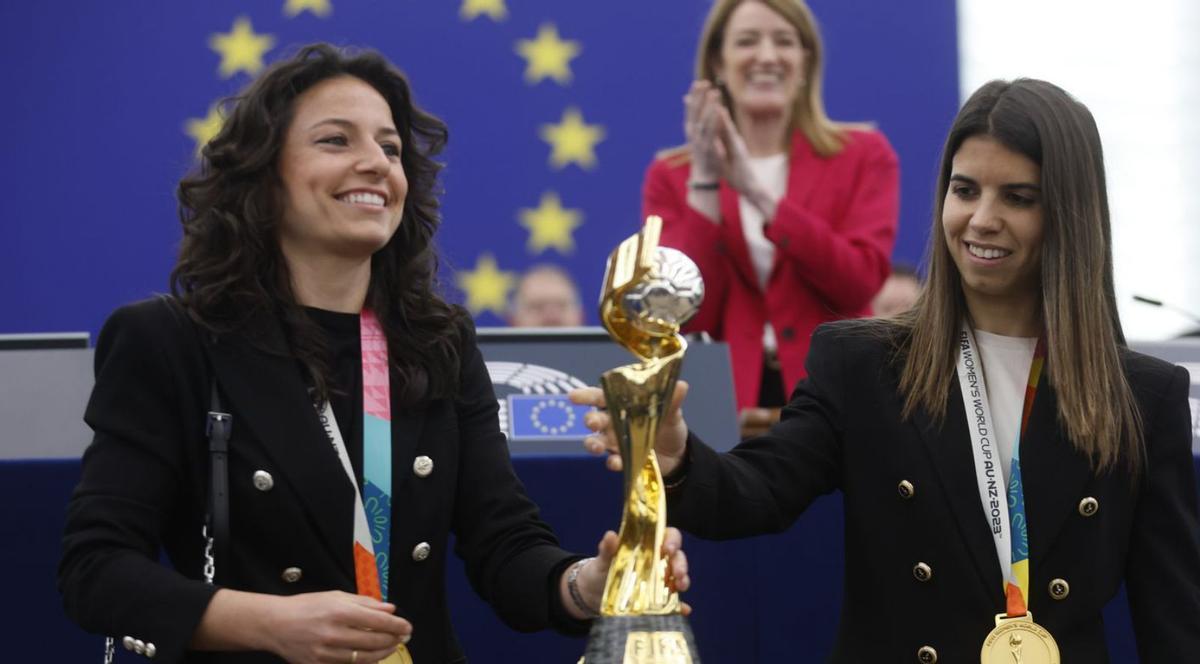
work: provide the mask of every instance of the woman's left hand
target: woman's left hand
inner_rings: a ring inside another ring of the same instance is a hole
[[[751,167],[749,151],[727,109],[722,106],[717,111],[717,136],[722,156],[722,176],[730,186],[757,208],[768,222],[774,217],[778,201],[773,199],[762,186]]]
[[[600,606],[609,569],[617,552],[619,542],[618,535],[612,531],[607,531],[597,547],[597,556],[587,561],[579,571],[576,583],[581,597],[592,615],[585,614],[570,596],[566,581],[567,573],[564,573],[561,585],[564,604],[574,618],[583,619],[592,617],[597,613]],[[665,534],[661,555],[668,559],[667,584],[674,592],[685,592],[690,586],[690,581],[686,556],[682,548],[682,535],[677,528],[667,527]],[[683,615],[690,615],[692,607],[681,601],[681,611]]]

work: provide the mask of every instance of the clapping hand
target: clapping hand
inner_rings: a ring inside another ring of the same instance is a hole
[[[726,158],[724,146],[719,138],[719,119],[718,114],[723,108],[719,90],[706,80],[700,80],[694,82],[684,98],[685,110],[684,130],[691,156],[691,177],[694,182],[716,182],[722,175]]]
[[[768,199],[750,166],[750,157],[748,149],[721,97],[720,90],[707,80],[694,81],[684,98],[685,110],[684,130],[691,156],[691,181],[711,183],[723,178],[735,190],[761,209]],[[766,218],[770,219],[774,211],[772,205],[769,210],[761,210]]]

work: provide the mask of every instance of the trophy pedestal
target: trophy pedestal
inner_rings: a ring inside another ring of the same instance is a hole
[[[616,616],[603,616],[595,619],[591,629],[587,648],[581,664],[699,664],[700,660],[692,632],[685,618],[679,614],[664,615]]]

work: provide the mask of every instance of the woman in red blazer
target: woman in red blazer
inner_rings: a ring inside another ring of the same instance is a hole
[[[707,332],[730,345],[737,400],[746,433],[776,418],[790,388],[805,375],[804,364],[813,330],[823,322],[867,314],[869,302],[888,274],[898,215],[898,162],[885,136],[869,127],[834,123],[825,115],[821,93],[821,43],[814,19],[802,0],[720,0],[710,12],[702,32],[696,65],[697,79],[685,98],[686,146],[665,152],[649,167],[644,187],[643,212],[664,218],[663,244],[685,251],[700,267],[707,289],[705,304],[688,329]]]

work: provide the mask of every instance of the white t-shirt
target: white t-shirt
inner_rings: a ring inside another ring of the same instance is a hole
[[[991,413],[993,417],[1005,485],[1007,487],[1010,475],[1011,460],[1015,443],[1019,434],[1025,395],[1030,369],[1036,349],[1037,338],[1009,337],[976,330],[974,335],[978,345]]]
[[[765,221],[759,210],[743,197],[739,196],[739,209],[743,232],[760,287],[764,292],[774,263],[776,250],[774,244],[766,238],[763,229]],[[774,198],[781,199],[786,191],[789,161],[789,155],[785,153],[767,157],[750,158],[748,162],[751,171],[767,193]],[[764,328],[763,341],[765,349],[775,349],[777,345],[774,330],[768,321]]]

